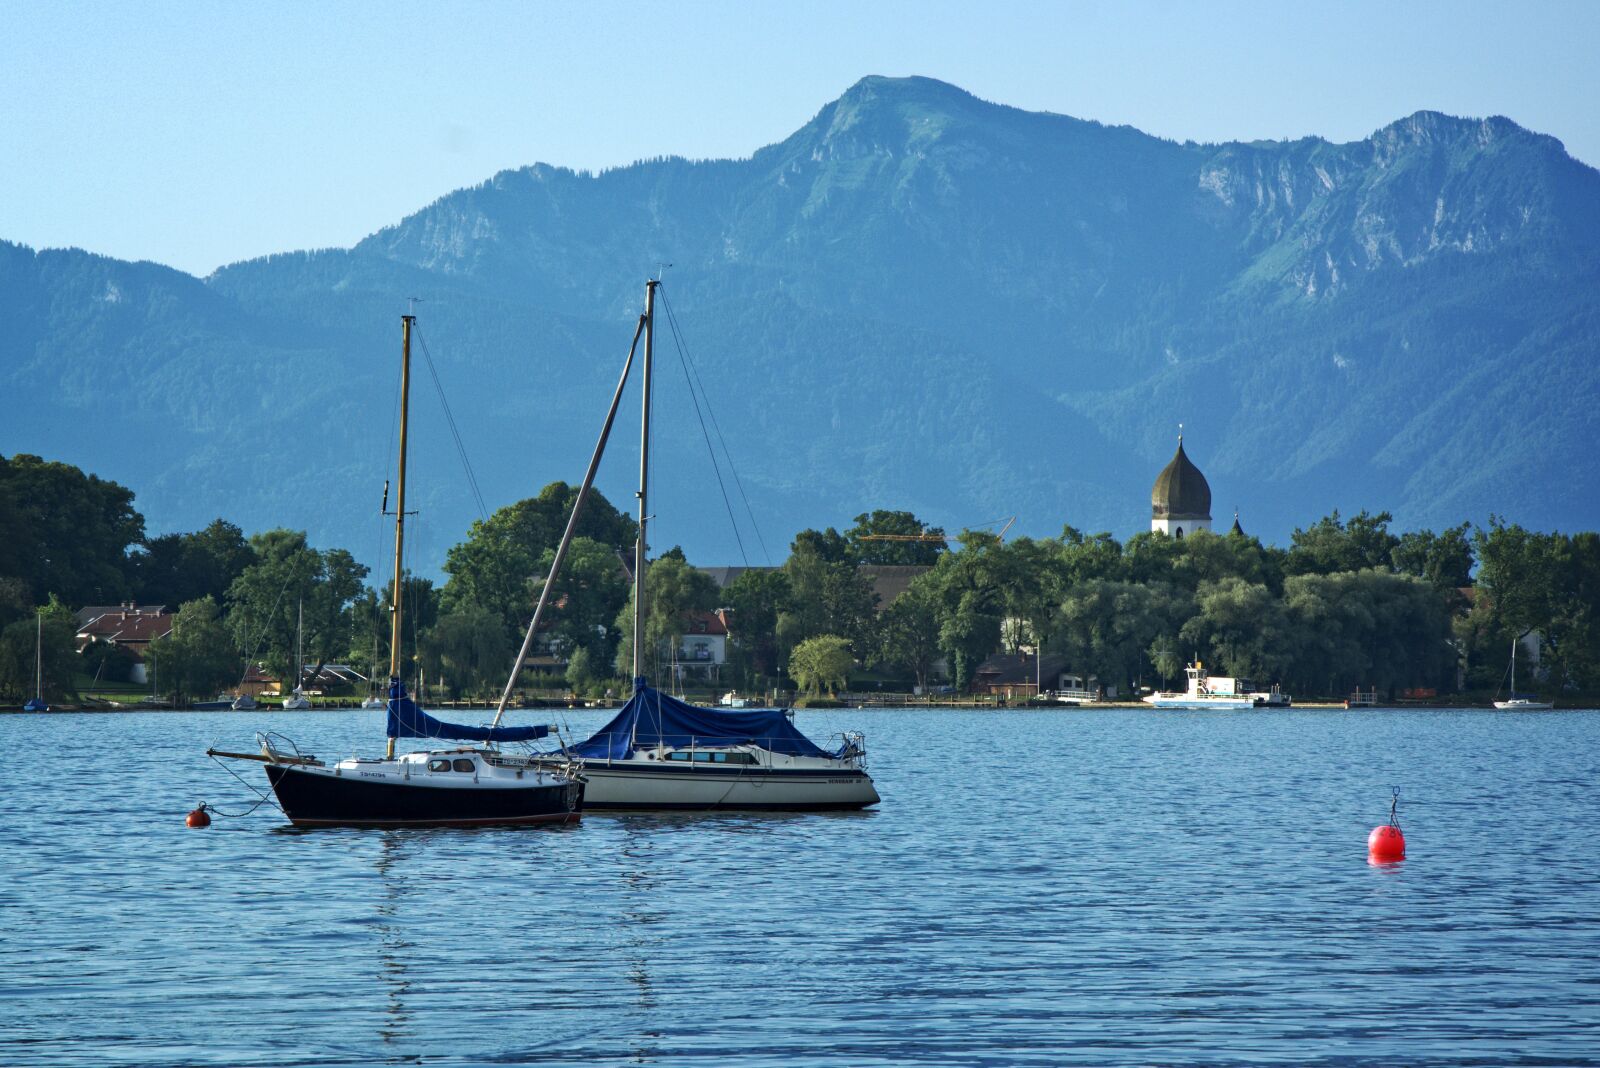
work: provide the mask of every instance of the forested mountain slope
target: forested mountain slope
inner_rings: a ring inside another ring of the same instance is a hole
[[[594,175],[537,164],[451,194],[348,250],[290,253],[226,267],[203,281],[154,265],[0,244],[0,385],[9,399],[0,452],[37,451],[133,485],[153,529],[194,528],[223,513],[249,529],[285,523],[376,561],[382,546],[377,506],[391,447],[400,314],[416,295],[424,333],[490,509],[580,472],[637,315],[644,278],[666,262],[666,291],[774,557],[797,527],[841,523],[871,507],[907,508],[949,528],[1017,513],[1022,531],[1055,534],[1064,522],[1126,536],[1148,526],[1148,490],[1183,422],[1189,452],[1210,478],[1219,518],[1238,505],[1247,530],[1277,539],[1333,509],[1391,509],[1400,527],[1484,520],[1492,509],[1535,527],[1600,526],[1600,476],[1583,455],[1594,437],[1600,331],[1600,174],[1568,157],[1558,142],[1509,122],[1417,113],[1356,142],[1176,144],[1126,128],[997,106],[930,79],[865,78],[785,141],[734,161],[653,160]],[[662,331],[655,539],[707,563],[740,562],[670,334]],[[476,514],[423,363],[416,393],[420,566],[431,570]],[[635,461],[625,432],[601,482],[613,499],[626,499]]]

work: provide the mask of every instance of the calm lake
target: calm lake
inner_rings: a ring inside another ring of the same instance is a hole
[[[818,741],[845,727],[865,729],[881,808],[838,815],[587,816],[575,829],[293,832],[274,808],[189,831],[183,816],[199,800],[240,811],[255,798],[202,752],[209,742],[253,750],[252,731],[275,728],[324,758],[380,749],[381,713],[141,713],[0,718],[0,1027],[0,1064],[13,1065],[701,1064],[734,1065],[1400,1064],[1404,1065],[1600,1065],[1600,712],[1505,713],[1449,710],[1239,712],[854,710],[798,713],[796,723]],[[1410,858],[1387,868],[1366,863],[1367,832],[1386,819],[1395,784]],[[608,713],[564,713],[576,730],[598,726]],[[266,788],[260,766],[232,764],[251,784]]]

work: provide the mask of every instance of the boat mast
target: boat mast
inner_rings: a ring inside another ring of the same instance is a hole
[[[652,390],[653,350],[653,313],[654,295],[660,280],[648,280],[644,318],[645,324],[645,341],[642,386],[641,451],[639,486],[637,494],[639,505],[638,533],[635,556],[633,642],[633,672],[635,687],[639,687],[642,677],[642,650],[644,631],[645,568],[650,425]]]
[[[645,316],[641,315],[620,377],[596,446],[576,497],[562,538],[559,544],[543,586],[523,642],[499,702],[491,728],[499,726],[519,675],[531,650],[539,624],[549,602],[567,552],[574,537],[589,493],[607,444],[629,375],[637,347],[646,322]]]
[[[393,590],[391,602],[391,646],[390,685],[393,689],[400,683],[402,623],[402,590],[404,527],[406,508],[406,473],[409,385],[410,343],[415,315],[402,315],[402,368],[398,458]],[[386,759],[393,759],[395,750],[395,738],[391,735],[387,740]]]
[[[36,698],[42,702],[42,611],[37,611],[36,616]]]

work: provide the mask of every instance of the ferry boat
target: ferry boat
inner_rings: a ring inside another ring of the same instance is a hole
[[[1158,708],[1215,709],[1246,709],[1262,707],[1285,708],[1292,704],[1291,698],[1276,685],[1267,691],[1256,690],[1250,680],[1224,676],[1207,676],[1202,662],[1197,660],[1185,667],[1187,686],[1184,692],[1154,692],[1141,699],[1146,703]]]

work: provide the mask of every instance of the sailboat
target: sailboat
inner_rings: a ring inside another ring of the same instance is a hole
[[[23,705],[23,712],[49,712],[49,706],[43,697],[42,686],[42,612],[38,612],[36,616],[36,695]]]
[[[373,626],[373,652],[369,680],[369,696],[362,701],[360,708],[367,710],[385,708],[386,704],[385,700],[379,697],[375,691],[377,671],[377,654],[378,638],[376,626]]]
[[[210,756],[260,761],[284,814],[297,827],[343,826],[372,827],[471,826],[576,822],[579,818],[584,786],[564,770],[500,750],[495,743],[533,740],[548,735],[550,726],[498,726],[486,727],[445,723],[424,712],[408,695],[400,675],[403,603],[400,594],[403,571],[410,346],[414,315],[402,315],[402,360],[397,507],[395,514],[394,587],[386,724],[387,744],[383,757],[345,759],[329,764],[284,743],[280,736],[260,734],[260,754],[207,751]],[[441,748],[396,754],[396,740],[404,737],[484,742],[481,746]]]
[[[532,644],[601,458],[642,333],[644,338],[638,528],[633,573],[635,577],[632,667],[635,693],[611,721],[588,739],[545,758],[550,764],[569,762],[585,782],[585,808],[702,810],[723,808],[795,810],[861,809],[881,800],[865,767],[866,743],[861,732],[844,732],[836,749],[821,748],[796,728],[787,710],[775,708],[730,711],[694,706],[650,686],[643,673],[647,508],[653,357],[654,305],[659,279],[646,283],[645,305],[616,392],[516,663],[502,695],[496,721],[505,708]]]
[[[1509,699],[1502,701],[1493,701],[1494,707],[1499,710],[1513,710],[1530,711],[1549,710],[1553,709],[1553,703],[1540,701],[1534,698],[1519,697],[1516,692],[1516,678],[1515,674],[1517,646],[1520,642],[1520,637],[1512,642],[1510,666],[1510,690]]]
[[[313,705],[303,692],[301,682],[304,676],[303,637],[303,597],[299,602],[297,627],[295,685],[291,696],[285,699],[282,704],[282,710],[309,710]]]

